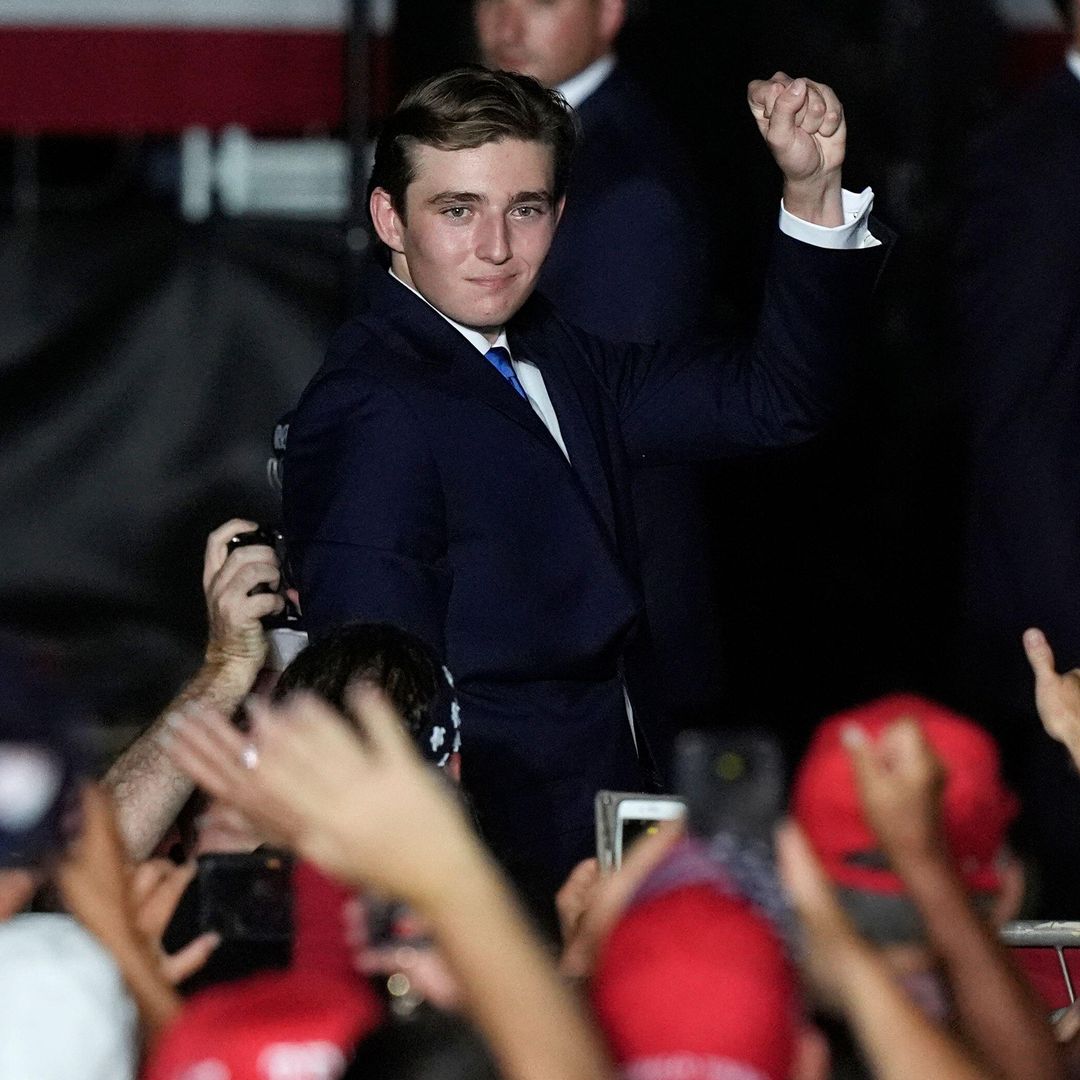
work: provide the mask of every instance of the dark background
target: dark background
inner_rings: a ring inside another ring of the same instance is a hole
[[[752,6],[681,0],[640,11],[623,37],[623,55],[668,113],[706,187],[718,257],[717,314],[738,326],[751,318],[762,243],[777,213],[778,181],[745,108],[745,82],[780,69],[832,83],[844,100],[851,129],[847,187],[874,186],[879,214],[900,234],[842,424],[812,447],[716,469],[711,500],[717,586],[725,623],[728,701],[718,722],[767,722],[795,744],[823,713],[889,689],[908,686],[959,701],[956,654],[958,536],[963,500],[948,314],[950,222],[963,146],[1024,79],[988,2],[764,0]],[[0,622],[46,646],[80,684],[89,710],[114,726],[145,723],[198,664],[205,627],[199,583],[205,533],[232,515],[273,523],[277,500],[264,479],[270,432],[318,365],[328,336],[345,314],[353,263],[340,225],[216,218],[195,227],[175,214],[173,143],[166,135],[78,136],[9,131],[0,140]],[[391,52],[356,105],[388,102],[414,79],[471,57],[468,8],[462,0],[403,0]],[[1063,35],[1046,55],[1061,56]]]

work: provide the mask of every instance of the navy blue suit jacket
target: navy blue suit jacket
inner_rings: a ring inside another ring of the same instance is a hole
[[[709,222],[683,153],[649,97],[625,70],[619,65],[577,109],[582,128],[568,188],[566,207],[538,286],[564,317],[598,336],[620,341],[652,342],[684,335],[704,325],[710,280],[707,252]],[[633,478],[635,520],[642,554],[641,575],[649,628],[635,643],[635,663],[645,679],[652,701],[667,722],[654,735],[654,748],[662,760],[669,735],[681,724],[714,720],[723,694],[720,636],[700,469],[682,466],[635,470]]]
[[[352,619],[389,620],[424,637],[444,656],[456,679],[462,705],[463,771],[487,837],[508,866],[548,889],[591,847],[593,795],[598,787],[636,786],[638,775],[623,702],[622,659],[641,607],[629,478],[631,465],[722,457],[807,438],[828,418],[842,385],[848,339],[864,307],[884,251],[836,252],[810,247],[778,234],[759,333],[746,345],[700,340],[652,346],[617,344],[592,336],[562,319],[546,301],[535,295],[507,327],[511,348],[540,367],[560,423],[572,466],[529,406],[455,329],[418,297],[382,271],[372,282],[369,311],[342,327],[292,419],[284,471],[285,524],[308,628],[316,636],[327,627]],[[634,671],[625,672],[633,696]]]
[[[1045,629],[1064,667],[1080,663],[1080,415],[1080,223],[1080,81],[1064,65],[988,133],[971,156],[959,239],[960,341],[968,438],[968,529],[963,651],[972,700],[981,715],[1006,727],[1034,722],[1030,674],[1019,642],[1023,630],[1032,624]]]

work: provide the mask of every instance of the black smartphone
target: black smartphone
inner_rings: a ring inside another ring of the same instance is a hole
[[[291,858],[282,852],[258,851],[251,853],[211,853],[199,857],[196,878],[198,932],[216,931],[224,942],[269,944],[291,942],[293,925],[292,913]]]
[[[782,752],[776,740],[761,730],[748,729],[733,731],[685,731],[677,737],[674,759],[675,789],[686,802],[688,828],[694,835],[708,836],[727,831],[750,841],[761,841],[771,846],[773,830],[785,807],[785,772]]]

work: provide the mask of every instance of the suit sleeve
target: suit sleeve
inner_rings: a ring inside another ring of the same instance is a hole
[[[299,586],[305,626],[315,638],[339,623],[362,620],[391,622],[421,637],[443,656],[445,615],[451,577],[446,563],[443,503],[438,471],[413,413],[396,392],[346,366],[317,379],[305,394],[290,427],[284,472],[283,499],[291,568]]]
[[[599,378],[615,398],[626,448],[633,463],[645,465],[712,459],[802,442],[819,432],[842,404],[852,352],[866,318],[872,293],[889,245],[852,251],[827,250],[802,243],[776,231],[757,328],[749,341],[690,338],[656,347],[597,344],[593,351]],[[875,234],[887,234],[885,227],[875,221]]]

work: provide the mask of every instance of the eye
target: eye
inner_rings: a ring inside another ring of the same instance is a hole
[[[516,217],[520,219],[534,219],[545,215],[548,208],[538,205],[523,205],[514,208],[511,212]]]
[[[468,215],[470,208],[466,206],[452,206],[446,208],[441,211],[442,214],[455,221],[459,221],[465,219]]]

